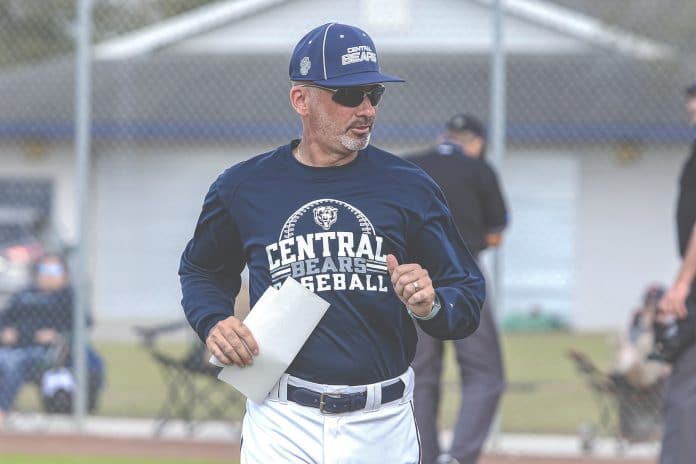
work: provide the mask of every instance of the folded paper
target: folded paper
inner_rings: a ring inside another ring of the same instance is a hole
[[[229,384],[256,403],[261,403],[291,363],[329,307],[329,303],[304,287],[289,276],[278,291],[270,286],[257,302],[244,321],[254,337],[259,347],[259,354],[253,358],[253,364],[242,368],[234,365],[225,366],[213,356],[210,360],[211,363],[223,368],[218,375],[219,379]]]

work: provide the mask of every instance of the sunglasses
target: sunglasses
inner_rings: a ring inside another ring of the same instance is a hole
[[[348,107],[358,107],[363,101],[366,96],[367,96],[372,106],[376,107],[379,103],[384,93],[385,89],[384,85],[378,84],[367,90],[361,87],[328,88],[314,84],[303,84],[302,87],[313,87],[325,90],[333,93],[332,100],[340,105]]]
[[[61,264],[55,263],[43,263],[38,265],[38,269],[37,270],[40,275],[55,277],[59,276],[63,276],[65,272],[64,268]]]

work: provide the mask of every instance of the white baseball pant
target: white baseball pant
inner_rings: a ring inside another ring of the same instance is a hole
[[[327,464],[418,464],[420,460],[420,443],[412,403],[414,375],[410,367],[406,372],[397,378],[375,384],[363,386],[339,386],[316,384],[285,374],[262,404],[247,400],[247,408],[242,428],[241,464],[292,464],[296,463]],[[322,412],[318,407],[304,406],[287,399],[288,385],[326,394],[349,394],[359,392],[368,392],[364,408],[353,412],[333,413]],[[400,381],[404,384],[403,395],[397,399],[382,405],[381,399],[383,388]]]

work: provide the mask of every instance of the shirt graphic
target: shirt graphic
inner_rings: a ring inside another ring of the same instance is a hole
[[[277,242],[266,245],[266,253],[273,286],[279,288],[284,280],[289,276],[297,280],[309,290],[314,292],[333,291],[353,291],[388,292],[386,256],[383,252],[383,237],[376,235],[374,225],[360,210],[345,202],[333,199],[319,199],[303,205],[289,217],[283,226]]]

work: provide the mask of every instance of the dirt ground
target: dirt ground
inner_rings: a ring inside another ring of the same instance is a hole
[[[0,454],[35,454],[138,457],[176,458],[196,458],[228,460],[239,455],[239,445],[215,442],[213,447],[210,443],[197,441],[183,440],[135,439],[123,439],[76,435],[34,434],[3,432],[0,436]],[[654,464],[653,460],[639,459],[562,458],[521,456],[486,455],[478,464]]]
[[[487,455],[480,460],[479,464],[596,464],[655,464],[655,461],[651,460],[630,458],[623,459],[591,458],[559,458],[549,457],[519,456]]]
[[[196,458],[228,460],[232,457],[239,455],[239,445],[215,442],[213,447],[210,443],[187,440],[129,439],[110,438],[81,435],[43,434],[35,434],[4,432],[0,432],[0,454],[38,454],[90,456],[154,457],[159,458]]]

